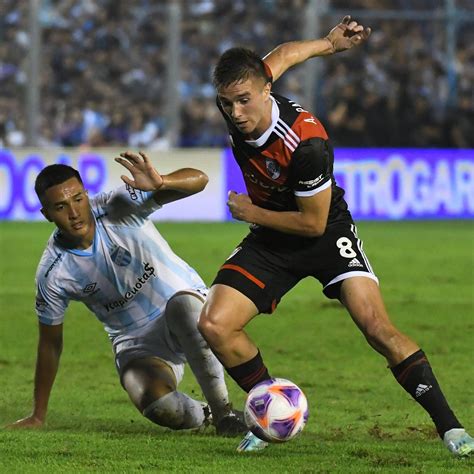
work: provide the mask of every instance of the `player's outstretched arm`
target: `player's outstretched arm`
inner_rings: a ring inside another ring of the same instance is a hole
[[[39,323],[39,340],[36,367],[34,386],[34,402],[33,413],[29,416],[19,420],[7,426],[7,428],[32,428],[41,427],[44,423],[46,416],[48,403],[52,387],[58,370],[60,357],[62,349],[62,344],[63,324],[52,326]]]
[[[154,192],[154,198],[157,203],[162,205],[197,193],[203,190],[206,186],[208,182],[208,178],[206,174],[199,170],[191,168],[186,168],[180,169],[166,175],[161,175],[152,164],[148,156],[142,152],[137,154],[126,151],[114,160],[129,170],[132,175],[133,179],[125,175],[120,176],[123,181],[134,188],[144,191],[150,191]]]
[[[263,58],[265,62],[270,68],[273,75],[273,81],[275,81],[290,68],[305,61],[309,58],[328,55],[347,50],[364,42],[370,35],[371,29],[360,24],[352,20],[350,16],[345,16],[342,21],[331,30],[326,37],[318,39],[288,42],[278,46]]]

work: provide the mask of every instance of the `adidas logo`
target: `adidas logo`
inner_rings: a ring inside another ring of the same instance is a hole
[[[430,390],[432,387],[432,385],[429,385],[419,384],[416,389],[415,396],[417,398],[419,397]]]
[[[363,267],[363,266],[360,261],[356,258],[353,258],[348,264],[349,267]]]

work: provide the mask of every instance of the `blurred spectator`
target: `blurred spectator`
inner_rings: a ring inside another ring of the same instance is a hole
[[[369,21],[374,31],[367,45],[345,54],[318,60],[322,73],[317,86],[316,104],[303,103],[304,67],[288,72],[274,87],[314,111],[327,127],[337,146],[428,146],[459,147],[473,146],[474,34],[474,5],[472,0],[455,0],[455,6],[465,13],[458,15],[455,59],[446,56],[445,22],[437,17],[445,12],[445,0],[331,0],[330,9],[379,11],[392,10],[432,11],[433,20],[373,19]],[[168,23],[164,21],[167,2],[136,0],[121,2],[110,0],[43,0],[40,18],[43,30],[42,68],[40,77],[41,107],[40,145],[88,146],[113,146],[168,148],[169,142],[164,111],[167,58]],[[186,147],[226,146],[227,132],[215,106],[215,94],[211,82],[212,67],[225,49],[235,45],[250,47],[263,55],[282,42],[300,38],[304,28],[306,0],[264,0],[257,2],[246,0],[182,0],[181,76],[178,86],[181,104],[181,127],[178,145]],[[24,102],[28,48],[28,2],[1,0],[0,5],[0,146],[22,146],[25,142]],[[341,19],[327,13],[320,22],[328,28]]]

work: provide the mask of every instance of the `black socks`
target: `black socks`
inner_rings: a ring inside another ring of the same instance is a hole
[[[430,365],[423,351],[419,350],[391,369],[393,374],[401,386],[428,412],[432,419],[441,438],[443,438],[445,432],[454,428],[463,428],[449,406],[434,375]]]
[[[266,367],[263,362],[260,351],[258,351],[257,355],[249,361],[234,367],[226,369],[228,373],[242,389],[248,393],[256,384],[270,378],[270,376]]]

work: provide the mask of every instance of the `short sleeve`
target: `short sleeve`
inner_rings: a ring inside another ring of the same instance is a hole
[[[300,143],[300,144],[293,154],[290,169],[290,180],[295,196],[304,197],[312,196],[331,186],[332,182],[331,177],[331,173],[333,161],[332,149],[327,141],[321,138],[312,138]]]
[[[137,215],[141,217],[147,217],[154,212],[163,207],[155,201],[153,192],[145,192],[134,188],[128,185],[124,185],[111,192],[102,194],[93,198],[93,203],[104,211],[112,218],[120,219],[132,215]]]
[[[59,288],[55,289],[51,284],[37,279],[37,285],[35,309],[40,322],[47,325],[55,325],[62,324],[64,320],[64,315],[70,300],[65,295],[61,294],[61,290]]]

